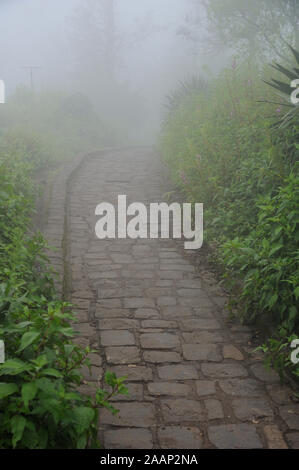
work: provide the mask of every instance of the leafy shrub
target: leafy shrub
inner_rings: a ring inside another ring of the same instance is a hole
[[[290,175],[275,197],[266,196],[259,201],[258,205],[259,209],[258,222],[246,238],[224,242],[222,250],[224,263],[229,268],[244,273],[244,282],[241,297],[243,304],[243,315],[247,321],[260,321],[262,316],[265,324],[269,325],[273,330],[278,328],[290,336],[293,332],[299,333],[299,314],[298,310],[299,288],[299,215],[298,211],[299,191],[299,176]]]
[[[97,436],[98,428],[98,408],[104,406],[114,413],[118,413],[108,401],[115,395],[128,393],[122,378],[117,379],[115,375],[108,373],[105,379],[108,390],[98,389],[92,397],[85,396],[77,391],[79,385],[83,383],[82,366],[90,366],[89,355],[92,351],[77,346],[73,341],[75,334],[73,326],[76,320],[69,304],[59,301],[55,292],[52,272],[44,255],[45,242],[41,235],[31,235],[29,230],[34,202],[34,188],[31,177],[32,171],[44,163],[41,155],[42,163],[38,161],[40,147],[32,145],[30,139],[24,141],[20,138],[3,147],[0,156],[0,338],[5,341],[6,362],[0,365],[0,448],[25,448],[30,449],[53,448],[82,448],[98,446]]]
[[[279,72],[285,76],[283,77],[288,79],[287,83],[272,77],[271,81],[266,81],[266,83],[279,92],[277,95],[284,98],[284,102],[280,103],[274,102],[274,104],[278,104],[287,108],[290,108],[288,112],[278,121],[274,125],[274,127],[289,127],[293,124],[293,120],[298,117],[299,107],[299,103],[295,104],[291,102],[291,95],[294,91],[294,87],[293,89],[290,82],[299,79],[299,52],[291,46],[289,44],[289,47],[296,61],[296,65],[292,68],[287,68],[281,65],[282,64],[275,63],[272,67]]]
[[[173,113],[186,99],[196,95],[201,92],[208,90],[208,86],[206,82],[202,78],[198,76],[194,76],[189,80],[187,80],[180,82],[179,86],[168,95],[166,99],[166,108],[169,114]]]
[[[271,127],[273,115],[280,116],[282,109],[279,104],[260,105],[257,101],[272,102],[272,90],[263,83],[259,74],[254,73],[251,66],[234,63],[232,68],[222,71],[219,77],[209,83],[209,94],[202,91],[185,93],[178,105],[169,112],[162,131],[160,145],[163,156],[169,166],[172,177],[189,202],[203,202],[205,210],[205,237],[216,249],[216,255],[234,295],[240,304],[239,314],[243,322],[259,324],[270,339],[264,346],[268,362],[272,362],[282,375],[287,368],[298,374],[298,366],[290,366],[291,349],[287,348],[293,337],[299,334],[298,289],[299,282],[298,263],[299,258],[298,245],[299,198],[298,161],[299,152],[298,141],[299,124],[297,118],[292,119],[292,125],[278,129]]]
[[[21,165],[27,164],[29,169],[34,172],[42,170],[46,170],[55,165],[55,159],[54,152],[46,137],[36,132],[20,128],[16,128],[8,131],[3,137],[0,146],[0,150],[5,157],[6,162],[10,165],[9,160],[15,165],[17,161]]]

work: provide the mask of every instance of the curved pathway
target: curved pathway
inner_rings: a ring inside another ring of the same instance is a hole
[[[162,202],[163,188],[159,158],[151,148],[136,148],[96,154],[84,160],[68,182],[67,210],[66,257],[69,273],[71,299],[77,306],[80,336],[77,341],[84,345],[90,345],[98,351],[92,355],[92,376],[85,370],[86,381],[101,382],[103,373],[108,370],[116,372],[118,376],[127,376],[130,396],[116,398],[115,405],[121,412],[115,418],[106,410],[101,410],[99,436],[105,448],[135,449],[140,448],[285,448],[299,446],[299,405],[292,402],[289,389],[281,387],[276,375],[265,370],[259,357],[250,343],[250,330],[237,324],[229,324],[224,313],[225,297],[216,282],[206,273],[197,272],[192,262],[192,253],[185,252],[181,241],[167,240],[98,240],[95,235],[95,207],[102,202],[110,202],[117,206],[117,195],[127,194],[128,202]],[[90,392],[90,385],[82,385],[82,391]]]

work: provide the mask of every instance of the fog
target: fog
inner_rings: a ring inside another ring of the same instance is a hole
[[[114,0],[114,23],[112,32],[107,31],[107,19],[102,8],[106,2],[99,0],[5,0],[0,3],[2,40],[0,45],[1,61],[0,75],[5,82],[8,94],[13,94],[19,86],[34,87],[35,92],[58,89],[68,93],[80,92],[88,96],[103,119],[121,126],[124,116],[131,116],[134,124],[138,122],[142,128],[141,132],[146,140],[152,140],[159,128],[165,94],[181,80],[193,73],[200,73],[201,65],[211,63],[215,67],[215,57],[195,58],[186,41],[178,32],[191,6],[190,0]],[[110,33],[113,43],[110,51],[113,62],[113,71],[107,71],[107,48],[105,42]],[[28,67],[34,67],[32,72]]]
[[[165,96],[183,80],[199,75],[209,80],[224,66],[232,62],[234,54],[238,52],[238,45],[247,47],[246,54],[256,56],[260,45],[271,48],[266,60],[270,59],[273,51],[281,51],[281,34],[290,35],[290,27],[296,32],[296,23],[292,24],[292,12],[287,10],[284,18],[281,14],[280,0],[273,0],[278,9],[271,12],[281,21],[281,30],[276,33],[272,24],[262,12],[269,7],[269,0],[264,0],[261,5],[255,0],[250,7],[243,1],[244,29],[236,28],[241,21],[233,0],[228,0],[229,8],[219,11],[221,4],[216,0],[13,0],[2,0],[0,4],[2,40],[0,44],[0,78],[5,81],[7,96],[13,96],[18,88],[34,94],[47,93],[54,90],[66,96],[84,96],[96,112],[102,124],[114,136],[111,143],[144,142],[154,142],[159,131],[164,108]],[[214,31],[210,32],[207,3],[212,12]],[[257,21],[264,22],[256,28]]]

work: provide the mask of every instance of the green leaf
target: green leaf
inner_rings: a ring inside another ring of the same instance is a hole
[[[43,367],[47,364],[48,364],[48,359],[46,355],[47,354],[43,354],[39,356],[34,360],[32,360],[32,363],[38,367],[39,369]]]
[[[18,386],[16,384],[8,383],[0,383],[0,399],[2,399],[14,393],[18,390]]]
[[[14,449],[15,448],[17,443],[22,439],[23,434],[26,424],[26,419],[21,415],[16,415],[14,416],[13,416],[10,422],[11,426],[11,430],[13,435],[12,443]]]
[[[74,329],[71,327],[63,327],[59,329],[60,333],[67,337],[74,337]]]
[[[33,367],[28,364],[27,364],[20,360],[16,359],[6,361],[3,365],[0,365],[0,375],[17,375],[32,368]]]
[[[31,383],[27,383],[23,384],[22,389],[22,393],[21,391],[23,401],[24,401],[25,406],[27,409],[30,400],[31,400],[35,397],[38,388],[35,382],[29,382]]]
[[[92,422],[95,416],[95,413],[93,409],[88,407],[79,407],[74,409],[73,416],[73,420],[76,424],[76,428],[78,433],[81,434],[88,429]]]
[[[76,444],[76,448],[79,449],[85,449],[87,444],[87,436],[84,434],[82,434],[78,439]]]
[[[277,301],[278,299],[278,294],[274,293],[276,294],[272,295],[268,302],[268,306],[269,308],[273,308],[273,307]]]
[[[31,331],[24,333],[24,334],[21,339],[21,344],[19,350],[18,348],[18,352],[20,352],[22,351],[31,344],[40,336],[40,332],[36,331]]]
[[[58,378],[61,378],[63,376],[61,372],[55,369],[51,368],[47,368],[42,371],[43,375],[50,376]]]
[[[276,253],[283,248],[284,245],[282,244],[276,244],[278,245],[274,245],[274,247],[270,250],[269,257],[273,256]]]

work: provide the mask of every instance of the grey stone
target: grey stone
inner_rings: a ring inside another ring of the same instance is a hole
[[[212,364],[206,363],[201,366],[203,374],[208,377],[217,378],[226,378],[231,377],[229,378],[240,377],[246,377],[248,374],[245,368],[239,364],[229,364],[225,363],[219,364]]]
[[[176,319],[179,320],[185,317],[189,317],[192,316],[192,310],[193,309],[184,307],[178,306],[168,306],[164,307],[161,307],[161,311],[162,317],[163,317],[167,319],[172,320]]]
[[[199,401],[180,398],[181,399],[173,399],[163,400],[161,403],[161,407],[164,420],[168,423],[186,422],[194,421],[198,422],[204,420],[204,413],[201,405]]]
[[[240,361],[244,360],[244,356],[240,350],[234,346],[232,345],[224,345],[223,350],[223,355],[224,359],[231,359],[235,360]]]
[[[140,308],[135,311],[135,318],[138,319],[146,319],[159,318],[159,312],[156,310],[154,309]]]
[[[146,362],[155,363],[177,363],[181,362],[181,358],[179,354],[177,352],[163,351],[144,351],[144,359]]]
[[[142,297],[142,290],[138,287],[132,287],[128,288],[122,288],[124,289],[116,288],[117,289],[100,288],[98,291],[98,298],[107,299],[111,298],[136,297]]]
[[[179,383],[171,382],[153,382],[148,384],[148,390],[151,395],[160,396],[166,395],[175,396],[182,397],[180,396],[185,396],[190,392],[190,388],[188,385]]]
[[[140,356],[140,352],[138,348],[133,346],[123,347],[124,346],[120,347],[107,347],[105,351],[106,353],[107,362],[109,363],[118,364],[128,364],[139,363],[141,360]]]
[[[121,309],[122,306],[121,301],[120,299],[104,299],[102,300],[98,300],[96,307],[96,309],[110,308],[113,309]]]
[[[102,364],[102,356],[101,358],[100,354],[94,353],[90,353],[88,357],[89,358],[92,365],[100,367]]]
[[[279,382],[279,377],[277,373],[273,370],[267,370],[265,367],[262,363],[259,363],[252,366],[251,369],[254,375],[259,379],[264,382],[268,383],[272,383]]]
[[[201,281],[198,279],[191,280],[187,279],[183,279],[185,280],[179,280],[176,284],[178,288],[187,289],[200,289],[201,287]]]
[[[151,431],[143,428],[121,428],[123,429],[106,430],[104,435],[104,439],[105,449],[126,449],[130,450],[141,449],[153,449],[153,440]]]
[[[293,404],[295,405],[290,405],[282,406],[279,408],[279,412],[282,418],[286,423],[290,430],[295,430],[295,431],[299,430],[299,404]]]
[[[97,382],[102,379],[103,375],[103,369],[100,367],[95,366],[91,366],[90,368],[86,366],[84,366],[81,368],[81,372],[86,381],[95,381]]]
[[[262,398],[243,398],[239,399],[233,399],[232,406],[236,417],[242,421],[247,420],[259,419],[266,417],[273,417],[273,412],[267,400]]]
[[[196,297],[200,298],[200,296],[204,295],[202,289],[200,288],[195,288],[191,289],[187,288],[182,288],[177,290],[177,295],[184,297],[188,297],[188,298],[192,297]]]
[[[179,380],[198,379],[198,373],[194,367],[190,365],[180,364],[179,365],[175,365],[163,366],[158,367],[158,374],[161,379],[168,380]]]
[[[100,338],[102,346],[110,346],[133,345],[135,344],[135,340],[134,336],[130,331],[124,330],[118,330],[114,331],[110,330],[105,330],[100,333]]]
[[[224,414],[221,402],[219,400],[213,399],[206,399],[204,403],[207,410],[208,416],[208,420],[220,419],[224,419]]]
[[[119,394],[114,397],[111,398],[111,401],[142,401],[143,399],[143,384],[140,383],[128,382],[127,379],[125,385],[128,390],[128,395],[121,395]],[[108,388],[105,385],[104,388]]]
[[[153,308],[155,307],[155,303],[154,300],[150,299],[142,298],[125,298],[124,301],[124,307],[127,308],[135,309],[146,308]]]
[[[283,437],[283,435],[277,425],[268,425],[264,427],[264,433],[267,440],[269,450],[270,449],[287,449],[288,447]]]
[[[107,318],[105,319],[100,319],[98,322],[98,328],[101,330],[123,330],[134,329],[138,327],[138,321],[136,320],[125,318],[113,318],[111,319]]]
[[[131,316],[131,313],[129,309],[107,308],[105,308],[101,306],[96,306],[95,317],[95,318],[100,319],[105,319],[105,318],[109,319],[114,318],[127,318]]]
[[[109,410],[103,409],[101,412],[101,424],[107,424],[115,426],[124,427],[142,427],[144,428],[152,426],[155,424],[155,413],[153,405],[149,403],[137,402],[126,403],[122,402],[115,402],[114,405],[119,411],[118,415],[114,416],[112,414]]]
[[[258,435],[254,425],[246,424],[230,424],[226,425],[210,426],[208,430],[208,435],[211,442],[216,448],[221,449],[258,449],[263,448],[262,443]]]
[[[81,324],[76,324],[74,327],[75,331],[77,331],[81,336],[90,338],[96,334],[96,329],[89,325],[91,324],[88,323],[79,323]]]
[[[127,264],[134,263],[135,261],[133,257],[129,255],[125,254],[111,254],[111,257],[114,263],[121,264]]]
[[[202,331],[198,330],[191,333],[183,333],[183,339],[186,343],[195,344],[212,343],[212,344],[224,342],[224,336],[217,330],[216,332],[216,330],[212,332],[208,331]]]
[[[288,433],[286,436],[287,439],[289,443],[291,449],[299,449],[299,432],[294,432],[292,433]]]
[[[214,394],[216,393],[216,389],[215,382],[211,381],[199,380],[195,382],[196,387],[196,391],[198,396],[200,397]]]
[[[263,392],[261,384],[255,379],[247,378],[249,379],[237,379],[221,380],[219,383],[220,387],[226,394],[234,396],[247,397],[257,397],[261,396],[262,392]]]
[[[167,287],[166,288],[160,287],[154,287],[146,290],[146,293],[148,297],[167,297],[172,296],[172,289]]]
[[[202,360],[221,362],[222,357],[218,350],[217,345],[211,344],[183,344],[183,355],[186,360],[197,361],[204,361]]]
[[[169,426],[158,429],[158,439],[160,443],[160,447],[163,449],[201,449],[202,445],[202,440],[201,433],[198,428],[192,427],[172,426]]]
[[[152,371],[151,368],[144,366],[134,365],[128,366],[114,366],[110,368],[111,371],[115,373],[118,377],[126,377],[126,381],[152,381],[153,377]]]
[[[145,349],[171,349],[179,346],[179,340],[177,335],[166,333],[158,333],[154,334],[150,333],[141,334],[140,338],[141,346]]]
[[[162,280],[172,280],[183,279],[183,273],[179,271],[174,271],[170,269],[168,271],[164,270],[159,272],[159,278]]]
[[[144,320],[146,321],[142,321],[142,328],[162,328],[173,329],[177,328],[177,324],[178,323],[169,321],[163,320]]]
[[[203,307],[208,308],[212,308],[213,306],[212,302],[209,299],[205,297],[189,297],[191,298],[185,297],[180,297],[179,296],[178,301],[180,305],[192,307],[196,308]]]
[[[183,331],[189,331],[193,332],[195,330],[216,330],[221,328],[220,324],[216,320],[212,319],[202,319],[196,318],[198,319],[190,319],[182,320],[181,322],[181,326]]]
[[[274,402],[280,405],[284,405],[293,404],[291,397],[293,393],[291,389],[285,386],[278,384],[269,384],[271,385],[267,385],[267,390],[269,394]]]
[[[157,298],[157,305],[160,307],[170,306],[174,306],[178,303],[177,302],[175,297],[167,296],[161,296]]]

